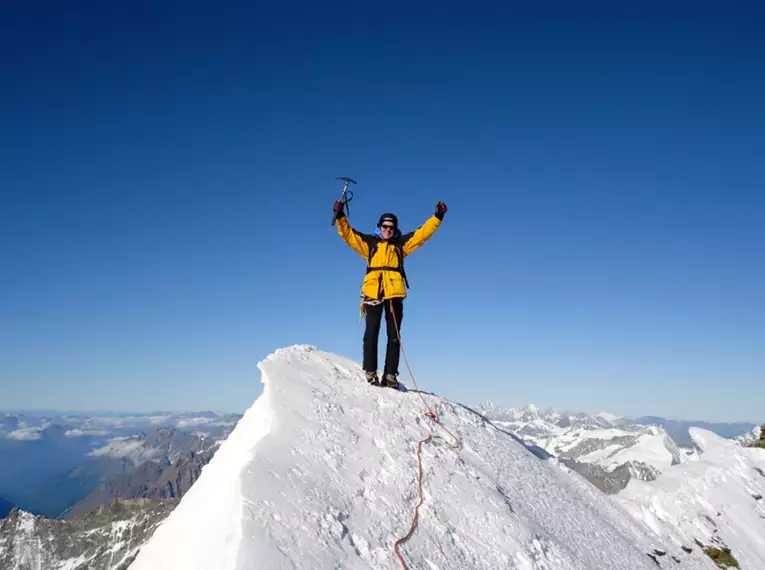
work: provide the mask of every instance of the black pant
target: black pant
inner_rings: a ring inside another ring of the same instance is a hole
[[[391,313],[391,300],[386,300],[380,305],[366,305],[366,328],[363,340],[363,354],[364,358],[363,367],[365,371],[376,371],[378,363],[378,342],[383,310],[386,316],[387,345],[385,363],[384,374],[398,374],[398,369],[400,354],[400,345],[396,329],[396,321],[400,329],[403,316],[403,298],[392,299],[395,322]]]

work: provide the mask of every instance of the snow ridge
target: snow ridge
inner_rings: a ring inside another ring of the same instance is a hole
[[[158,570],[170,568],[229,569],[237,568],[237,546],[243,542],[242,529],[248,500],[242,495],[241,481],[248,476],[248,464],[252,461],[256,447],[271,429],[273,418],[269,405],[270,388],[266,385],[262,395],[245,414],[229,437],[221,444],[212,461],[205,466],[200,477],[184,496],[176,510],[178,514],[172,515],[157,530],[152,538],[144,547],[130,569],[151,568]]]
[[[633,480],[616,498],[638,519],[643,521],[667,542],[692,546],[700,544],[731,549],[742,569],[765,569],[765,450],[756,448],[744,448],[734,441],[723,438],[705,429],[690,427],[690,435],[700,452],[698,460],[684,463],[668,469],[655,480],[649,483]]]
[[[264,390],[179,505],[136,558],[130,570],[183,570],[306,569],[330,568],[399,570],[392,544],[407,531],[418,498],[416,444],[432,427],[434,435],[444,435],[426,419],[420,395],[367,386],[358,363],[306,345],[279,349],[259,364]],[[440,438],[422,448],[425,499],[413,537],[400,548],[410,568],[453,569],[581,570],[595,568],[637,570],[714,568],[701,554],[663,545],[655,534],[587,482],[557,465],[539,449],[536,456],[520,440],[469,408],[432,395],[424,395],[442,422],[462,441],[459,452]]]

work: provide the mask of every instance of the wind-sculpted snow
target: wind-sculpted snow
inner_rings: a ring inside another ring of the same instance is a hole
[[[529,451],[517,438],[468,408],[429,394],[424,397],[443,423],[461,439],[461,448],[455,450],[449,437],[425,417],[421,395],[368,386],[357,363],[307,346],[280,349],[260,363],[264,391],[206,467],[201,476],[132,564],[131,570],[348,569],[399,569],[392,544],[408,530],[417,497],[417,442],[430,432],[437,438],[423,447],[425,501],[413,537],[401,547],[410,569],[447,570],[451,569],[586,570],[600,568],[632,570],[664,568],[714,568],[699,552],[688,553],[662,544],[659,539],[586,481]]]
[[[765,566],[765,475],[765,449],[746,448],[703,429],[691,427],[690,434],[700,453],[698,460],[677,465],[666,470],[653,482],[631,481],[623,492],[616,497],[636,518],[643,521],[665,540],[695,548],[699,545],[706,547],[728,548],[743,570],[762,570]]]

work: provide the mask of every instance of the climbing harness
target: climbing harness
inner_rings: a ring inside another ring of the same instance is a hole
[[[367,260],[366,274],[376,271],[390,271],[400,273],[407,289],[411,288],[410,287],[404,266],[404,257],[403,246],[398,243],[392,243],[398,260],[398,266],[371,266],[372,260],[378,249],[380,243],[376,243],[370,250]],[[365,305],[377,305],[387,300],[383,297],[382,280],[382,272],[379,276],[378,293],[380,299],[367,299],[363,293],[361,295],[362,300],[360,306],[360,322],[366,317]]]
[[[345,184],[342,192],[339,201],[343,203],[343,207],[345,210],[346,216],[349,216],[349,203],[353,198],[353,192],[348,190],[349,184],[357,184],[356,181],[347,177],[338,177],[337,180],[343,180]],[[331,226],[334,226],[336,222],[338,215],[337,211],[333,216]]]
[[[399,545],[409,540],[413,534],[419,517],[419,508],[424,503],[423,486],[423,473],[421,451],[423,445],[430,442],[435,438],[444,439],[444,437],[429,435],[418,442],[417,450],[418,466],[418,479],[419,501],[415,507],[410,528],[407,534],[397,540],[394,544],[394,551],[403,569],[404,570],[409,570],[399,549]],[[423,403],[427,409],[425,416],[433,422],[441,427],[456,442],[451,446],[458,451],[461,447],[461,441],[439,421],[438,417],[426,401],[417,383],[407,359],[401,339],[400,329],[393,308],[393,303],[390,299],[390,307],[397,333],[398,340],[407,369],[417,391],[422,399]]]

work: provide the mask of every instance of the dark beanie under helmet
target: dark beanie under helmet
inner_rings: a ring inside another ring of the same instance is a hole
[[[385,213],[380,216],[376,227],[379,227],[386,221],[392,222],[398,228],[398,220],[396,215],[392,213]]]

